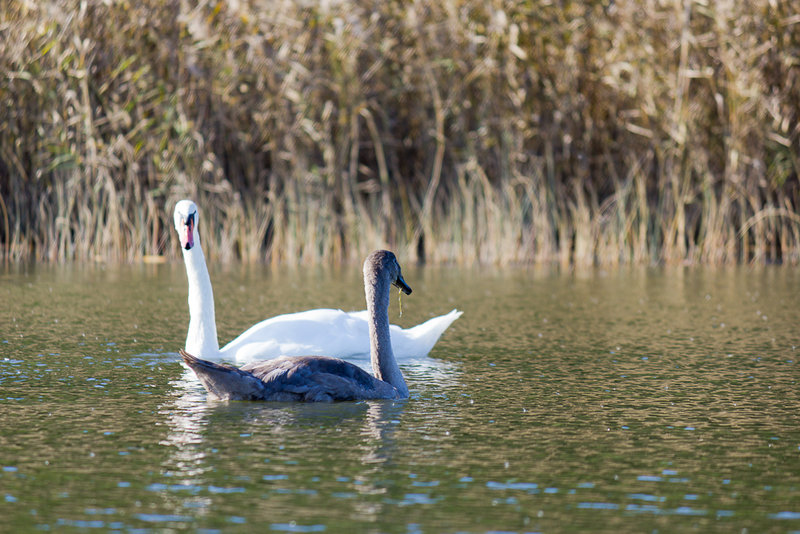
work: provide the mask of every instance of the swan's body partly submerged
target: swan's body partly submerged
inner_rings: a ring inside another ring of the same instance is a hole
[[[355,365],[340,359],[321,356],[284,357],[260,362],[253,362],[237,368],[200,359],[182,350],[180,352],[185,362],[195,373],[211,396],[221,400],[249,400],[327,402],[346,400],[408,398],[408,389],[393,353],[390,335],[388,314],[390,285],[395,285],[408,295],[412,290],[404,281],[394,254],[388,251],[375,251],[364,262],[364,278],[369,320],[370,359],[375,377]]]
[[[182,200],[175,206],[174,217],[175,227],[178,231],[188,277],[190,320],[185,347],[187,352],[206,359],[234,361],[241,364],[281,356],[318,355],[345,358],[369,354],[369,330],[366,311],[350,312],[334,309],[317,309],[272,317],[254,325],[220,350],[217,337],[213,293],[208,271],[197,228],[198,218],[197,206],[190,200]],[[412,328],[403,329],[395,325],[390,325],[390,335],[396,357],[402,359],[426,356],[442,334],[463,312],[453,310],[448,314],[436,317]]]

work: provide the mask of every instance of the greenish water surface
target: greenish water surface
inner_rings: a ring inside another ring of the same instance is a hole
[[[0,279],[0,532],[76,531],[161,532],[675,532],[800,532],[799,271],[795,268],[659,268],[569,273],[521,269],[404,268],[404,274],[415,293],[403,299],[403,317],[393,301],[391,321],[408,327],[456,307],[464,311],[427,357],[403,364],[411,392],[410,400],[309,405],[210,402],[196,379],[177,362],[188,322],[185,273],[181,264],[153,266],[5,267]],[[272,315],[316,307],[364,308],[359,268],[276,271],[258,267],[211,267],[222,345],[254,322]]]

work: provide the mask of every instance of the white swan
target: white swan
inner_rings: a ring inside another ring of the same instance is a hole
[[[235,361],[239,364],[286,355],[325,355],[342,358],[366,355],[370,352],[367,311],[347,312],[336,309],[317,309],[277,316],[255,324],[221,349],[218,344],[213,293],[210,279],[198,232],[198,208],[192,200],[181,200],[174,207],[174,224],[179,236],[188,278],[190,320],[185,347],[186,351],[206,359]],[[402,329],[395,325],[390,325],[390,335],[396,357],[403,359],[426,356],[442,334],[463,312],[454,309],[446,315],[438,316],[412,328]]]
[[[180,351],[185,363],[193,370],[211,396],[221,400],[251,400],[324,402],[367,399],[396,399],[408,397],[408,388],[393,354],[390,338],[388,312],[390,296],[390,285],[395,285],[408,295],[412,291],[404,280],[394,254],[388,251],[380,250],[369,255],[363,266],[365,290],[369,319],[370,358],[375,377],[354,364],[339,359],[321,356],[285,357],[247,364],[239,368],[218,364],[197,358],[185,351]]]

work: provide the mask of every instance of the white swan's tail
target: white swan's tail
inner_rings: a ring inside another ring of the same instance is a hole
[[[265,395],[265,386],[263,382],[250,373],[230,366],[218,364],[198,358],[181,349],[179,351],[184,361],[195,373],[210,395],[221,400],[256,400],[263,399]]]
[[[447,328],[464,313],[456,309],[447,314],[433,318],[414,327],[403,330],[401,334],[397,335],[392,331],[391,342],[396,357],[423,357],[427,355]]]

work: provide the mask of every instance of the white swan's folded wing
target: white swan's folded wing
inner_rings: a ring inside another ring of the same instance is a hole
[[[336,309],[317,309],[281,315],[263,321],[253,326],[220,350],[220,358],[243,363],[285,356],[322,355],[339,358],[367,357],[369,353],[369,331],[366,311],[346,312]],[[390,336],[395,357],[399,359],[419,358],[427,355],[443,333],[463,312],[454,309],[447,314],[433,318],[414,327],[403,329],[396,325],[390,325]]]
[[[243,363],[273,358],[280,356],[323,355],[340,358],[369,354],[369,337],[367,321],[337,309],[317,309],[296,313],[280,315],[263,321],[253,326],[220,350],[220,356],[224,359]]]

